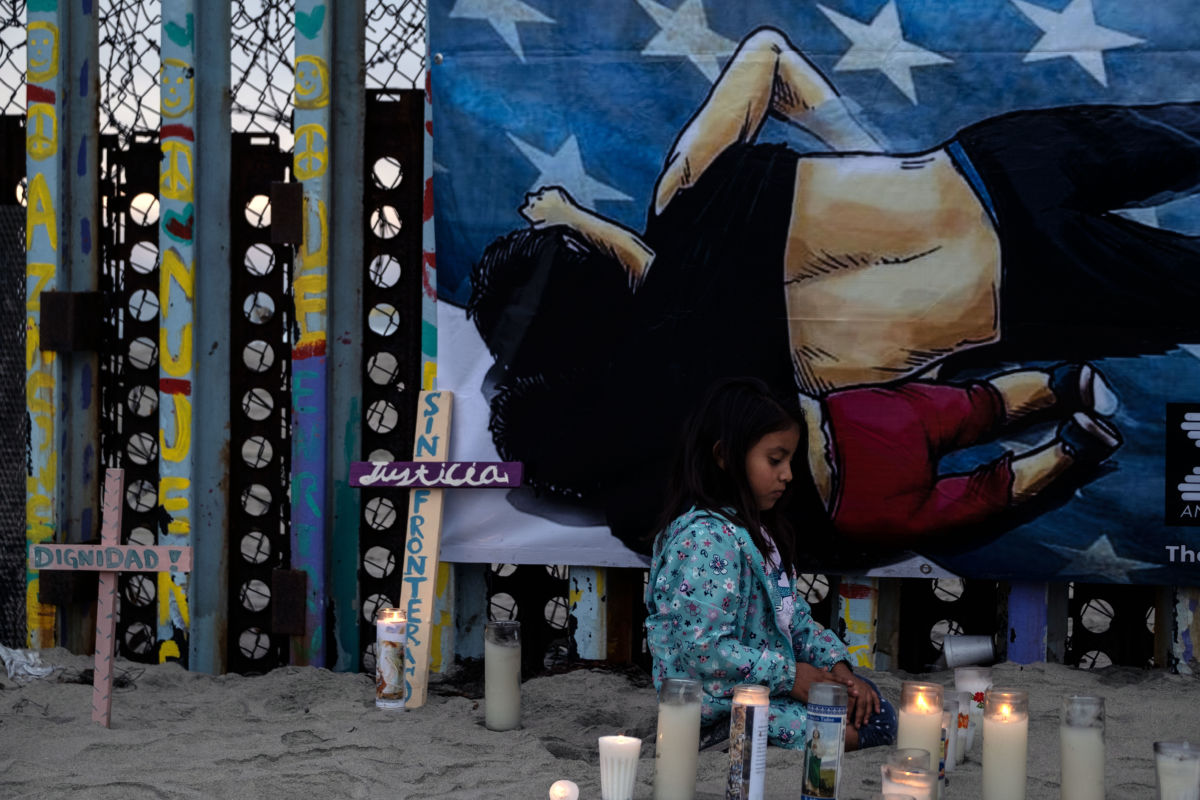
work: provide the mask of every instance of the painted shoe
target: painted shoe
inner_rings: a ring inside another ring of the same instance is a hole
[[[1089,363],[1062,363],[1050,369],[1049,387],[1055,396],[1059,409],[1065,412],[1083,411],[1108,418],[1117,412],[1119,401],[1114,391],[1101,372]]]
[[[1058,435],[1069,456],[1078,464],[1097,464],[1108,458],[1124,442],[1119,432],[1107,419],[1078,411],[1060,425]]]

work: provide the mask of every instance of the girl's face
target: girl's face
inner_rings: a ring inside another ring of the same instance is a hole
[[[750,489],[760,511],[770,510],[777,503],[792,478],[790,465],[791,459],[799,443],[799,427],[794,425],[787,429],[770,433],[762,437],[748,452],[746,458],[746,473]]]

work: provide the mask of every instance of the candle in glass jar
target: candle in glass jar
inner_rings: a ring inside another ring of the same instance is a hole
[[[972,696],[973,701],[969,706],[969,722],[966,737],[966,746],[965,751],[969,751],[973,748],[977,732],[981,727],[984,704],[985,692],[992,687],[992,671],[990,667],[957,667],[955,671],[955,691],[966,692]]]
[[[974,704],[973,696],[969,692],[956,691],[959,701],[959,710],[957,724],[956,763],[961,764],[965,762],[966,752],[968,748],[968,736],[971,708]]]
[[[402,711],[405,707],[405,693],[404,668],[406,637],[407,629],[406,612],[401,609],[387,607],[379,609],[376,618],[376,707]]]
[[[694,796],[699,750],[699,740],[701,721],[701,689],[699,681],[684,679],[665,679],[659,692],[658,723],[655,755],[654,800],[689,800]]]
[[[931,758],[930,768],[936,773],[938,761],[941,753],[943,700],[943,687],[937,684],[907,681],[902,683],[901,704],[898,716],[896,748],[917,748],[929,751]]]
[[[642,740],[638,738],[621,735],[599,737],[599,758],[601,777],[601,800],[632,800]]]
[[[1096,696],[1071,696],[1064,698],[1060,724],[1061,766],[1060,800],[1105,800],[1104,781],[1105,750],[1104,745],[1104,698]]]
[[[1159,800],[1200,800],[1200,745],[1183,742],[1154,742],[1154,747],[1158,793]]]
[[[982,800],[1025,800],[1028,738],[1028,696],[1025,691],[1008,689],[991,689],[986,692],[983,725]]]
[[[908,795],[917,800],[935,800],[937,776],[934,771],[915,767],[903,767],[892,764],[884,764],[882,768],[882,793],[886,796],[890,794]]]
[[[520,623],[516,621],[495,621],[486,623],[484,632],[485,644],[484,660],[485,664],[484,696],[486,729],[496,731],[514,730],[520,725],[521,687],[521,666]]]
[[[764,793],[769,711],[769,689],[765,686],[744,684],[735,687],[732,698],[730,721],[730,742],[729,746],[730,764],[726,781],[725,800],[762,800]]]

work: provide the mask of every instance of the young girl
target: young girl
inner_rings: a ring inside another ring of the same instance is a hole
[[[647,592],[647,634],[656,685],[671,677],[700,679],[704,696],[702,716],[707,738],[726,729],[733,691],[738,684],[768,685],[772,696],[768,738],[774,745],[803,749],[809,687],[821,681],[845,684],[849,697],[846,743],[849,749],[893,742],[896,714],[871,683],[852,673],[845,645],[811,619],[810,609],[795,583],[800,568],[794,534],[778,510],[788,494],[792,458],[800,447],[802,432],[795,418],[758,379],[741,378],[721,380],[708,391],[689,422],[667,509],[671,520],[656,538]]]

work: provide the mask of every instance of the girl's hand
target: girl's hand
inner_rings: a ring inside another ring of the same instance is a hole
[[[572,225],[579,208],[569,194],[561,186],[540,187],[536,192],[526,193],[525,203],[517,210],[537,229],[559,225]]]
[[[789,696],[807,703],[810,686],[816,683],[843,683],[827,672],[807,663],[797,662],[794,684]]]
[[[829,673],[837,682],[846,686],[848,695],[847,716],[848,724],[856,729],[862,726],[871,715],[879,712],[881,708],[879,695],[865,681],[853,674],[845,662],[838,662]]]

